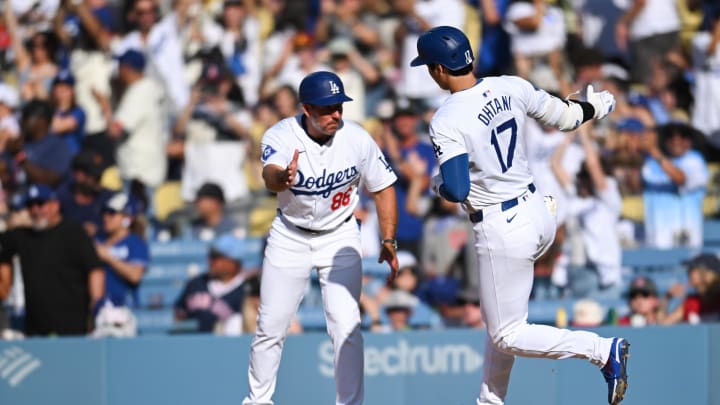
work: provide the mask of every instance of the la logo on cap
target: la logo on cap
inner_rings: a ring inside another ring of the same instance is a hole
[[[338,94],[340,93],[340,89],[339,87],[334,81],[330,80],[329,82],[330,88],[330,92],[333,94]]]
[[[472,60],[471,50],[466,50],[464,54],[465,58],[465,62],[468,64],[470,64],[471,63],[473,59]]]

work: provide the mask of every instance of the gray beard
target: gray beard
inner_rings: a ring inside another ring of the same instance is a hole
[[[32,228],[37,231],[42,231],[48,228],[49,222],[47,219],[39,219],[32,222]]]

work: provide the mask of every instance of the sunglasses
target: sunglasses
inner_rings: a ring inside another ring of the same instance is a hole
[[[48,201],[44,200],[31,200],[27,202],[26,205],[29,208],[31,208],[35,206],[42,206]]]
[[[139,15],[143,15],[154,14],[156,10],[152,9],[137,9],[136,8],[135,13]]]
[[[115,215],[121,213],[118,211],[113,209],[107,208],[106,208],[102,210],[103,215]]]
[[[636,297],[640,296],[644,298],[647,298],[652,296],[654,295],[650,293],[645,291],[637,291],[639,292],[634,292],[630,294],[630,299],[636,298]]]

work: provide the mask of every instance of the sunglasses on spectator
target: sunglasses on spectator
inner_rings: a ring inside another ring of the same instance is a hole
[[[118,211],[113,209],[107,208],[106,208],[102,210],[103,215],[115,215],[121,213]]]
[[[136,9],[135,12],[139,15],[155,14],[155,10],[151,8],[149,9]]]
[[[630,294],[630,299],[636,298],[636,297],[640,296],[644,298],[647,298],[652,296],[654,295],[650,293],[645,291],[638,291]]]
[[[34,206],[41,206],[43,205],[48,201],[44,200],[31,200],[27,202],[26,205],[28,208],[32,208]]]

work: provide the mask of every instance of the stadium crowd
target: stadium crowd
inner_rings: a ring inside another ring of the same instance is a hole
[[[153,261],[151,245],[193,240],[207,247],[207,272],[188,279],[172,303],[175,321],[197,320],[196,330],[228,334],[253,332],[257,306],[259,266],[244,261],[247,239],[266,235],[278,202],[263,186],[259,142],[265,130],[281,119],[300,113],[296,91],[303,76],[319,69],[336,71],[353,101],[344,105],[344,119],[360,122],[375,139],[398,176],[398,240],[401,271],[392,285],[366,274],[361,302],[371,331],[390,331],[411,328],[410,316],[420,305],[430,308],[447,327],[482,327],[477,292],[471,226],[460,206],[434,196],[429,183],[436,165],[427,133],[428,120],[446,96],[423,69],[410,69],[418,35],[437,24],[459,27],[474,41],[477,76],[516,74],[561,97],[583,97],[575,92],[588,84],[613,93],[618,104],[606,121],[566,134],[529,121],[525,149],[538,190],[557,199],[559,228],[554,247],[536,265],[534,300],[574,298],[572,323],[579,326],[664,324],[720,320],[720,263],[714,254],[699,255],[687,263],[687,284],[660,290],[652,278],[621,266],[622,250],[638,247],[703,250],[703,224],[720,211],[720,4],[709,0],[248,0],[6,0],[0,32],[0,223],[4,232],[0,238],[0,329],[18,329],[29,335],[135,334],[133,310],[150,306],[137,294]],[[378,257],[378,227],[372,199],[366,194],[355,216],[361,225],[364,257]],[[596,301],[627,300],[628,311],[615,320]],[[305,301],[314,301],[312,284]],[[301,318],[291,329],[302,331]]]

